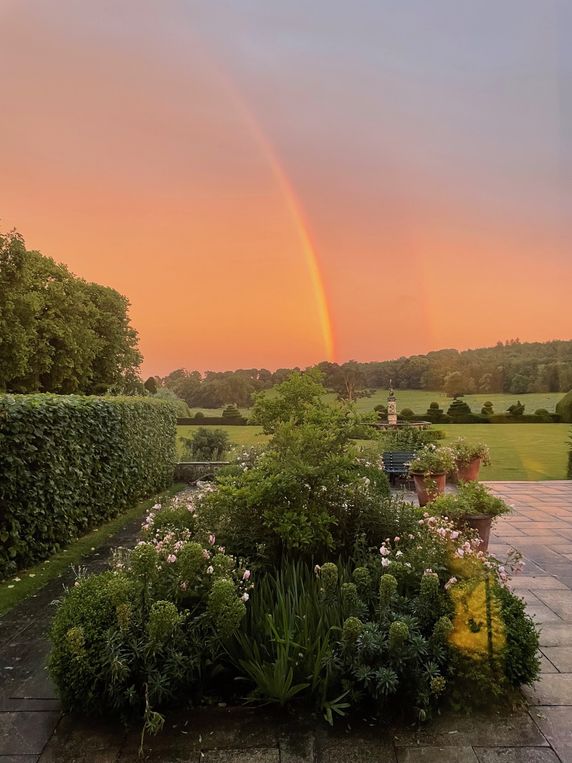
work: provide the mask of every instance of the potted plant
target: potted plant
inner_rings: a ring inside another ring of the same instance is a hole
[[[490,465],[491,461],[488,447],[486,443],[480,442],[470,443],[465,438],[459,437],[451,445],[454,455],[456,467],[453,473],[453,482],[464,482],[477,481],[481,465]]]
[[[419,450],[410,464],[409,471],[414,480],[416,491],[420,506],[424,506],[439,495],[444,494],[446,482],[446,475],[455,468],[455,463],[453,451],[447,447],[428,444]]]
[[[457,524],[461,529],[467,526],[477,531],[481,539],[480,550],[486,551],[488,547],[492,522],[497,517],[510,512],[510,508],[503,500],[492,494],[490,490],[480,483],[474,481],[460,484],[458,492],[438,497],[432,504],[431,509],[434,514],[446,516]]]

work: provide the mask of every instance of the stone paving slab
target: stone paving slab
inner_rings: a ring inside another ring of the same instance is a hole
[[[247,750],[220,750],[208,751],[202,756],[198,756],[203,763],[282,763],[279,750],[268,748],[251,748]],[[195,758],[188,758],[189,761],[197,759]]]
[[[328,734],[324,731],[319,735],[318,746],[318,763],[395,763],[397,759],[396,754],[391,737],[378,734],[366,736],[354,733],[347,734],[345,738],[332,733]],[[371,738],[377,735],[377,739]]]
[[[39,755],[52,735],[56,724],[59,718],[59,713],[49,712],[1,712],[0,717],[0,753],[4,755]]]
[[[560,672],[566,673],[568,672],[572,673],[572,646],[566,646],[562,647],[544,647],[542,650],[543,654],[555,667]]]
[[[527,747],[537,747],[548,746],[548,743],[529,714],[525,712],[517,712],[511,715],[496,714],[487,716],[443,714],[425,727],[400,731],[393,740],[397,748],[418,746],[427,747],[472,747],[476,746]]]
[[[524,687],[523,691],[528,701],[532,705],[563,705],[572,706],[572,673],[550,673],[548,674],[541,674],[540,679],[533,687]]]
[[[441,747],[418,747],[414,748],[403,748],[398,751],[398,763],[478,763],[478,759],[472,747],[457,747],[451,748]]]
[[[563,763],[570,763],[572,760],[572,707],[541,707],[536,709],[534,716],[535,721],[546,738]]]
[[[560,759],[552,749],[531,747],[529,748],[475,748],[475,752],[479,763],[560,763]]]

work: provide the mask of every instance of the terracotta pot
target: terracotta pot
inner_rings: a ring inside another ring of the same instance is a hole
[[[481,464],[481,458],[476,458],[467,464],[461,464],[457,463],[457,482],[466,482],[477,481]]]
[[[476,515],[466,515],[462,520],[464,524],[477,531],[481,539],[481,543],[479,547],[479,551],[487,551],[488,549],[490,533],[493,517],[489,515],[481,514]]]
[[[432,500],[445,492],[446,478],[446,473],[434,474],[428,476],[421,474],[412,474],[420,507],[427,505]],[[435,483],[429,491],[427,485],[428,480]]]

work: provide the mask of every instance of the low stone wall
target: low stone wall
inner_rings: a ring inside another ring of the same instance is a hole
[[[224,461],[218,461],[214,462],[180,462],[175,465],[175,471],[174,475],[177,482],[193,483],[199,480],[212,479],[217,471],[222,467],[230,464],[232,462]]]

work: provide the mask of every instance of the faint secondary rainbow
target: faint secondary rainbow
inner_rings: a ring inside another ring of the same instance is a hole
[[[295,228],[303,251],[309,273],[316,302],[319,324],[327,360],[334,361],[336,356],[333,326],[317,252],[299,200],[273,146],[261,126],[232,81],[213,61],[204,51],[197,40],[193,40],[195,53],[202,53],[201,57],[217,77],[265,158],[274,178],[278,185]]]

